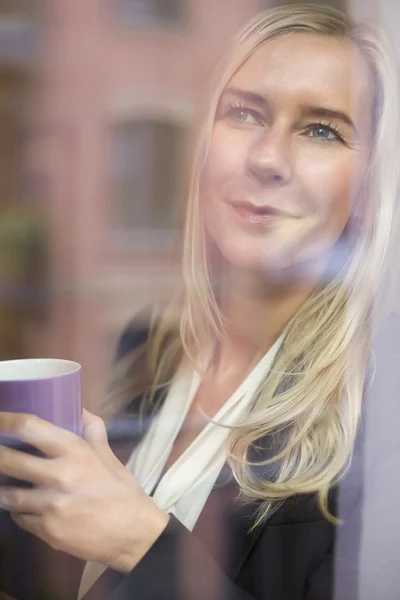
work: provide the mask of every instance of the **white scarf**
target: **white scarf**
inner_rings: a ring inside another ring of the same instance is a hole
[[[162,473],[176,439],[201,382],[200,373],[182,363],[172,382],[169,391],[160,411],[155,417],[146,435],[132,453],[126,466],[149,495],[157,486],[152,498],[159,508],[174,515],[188,530],[192,531],[223,466],[226,461],[226,443],[231,429],[209,422],[190,445],[161,478]],[[257,389],[268,373],[282,342],[282,336],[273,345],[242,383],[212,419],[224,425],[235,425],[239,423],[244,412],[249,406]],[[82,577],[78,600],[84,595],[107,567],[94,563],[87,563]],[[205,367],[208,361],[204,361]]]

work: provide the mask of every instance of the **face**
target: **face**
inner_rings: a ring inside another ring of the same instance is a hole
[[[201,179],[200,195],[207,233],[227,263],[235,267],[260,271],[274,270],[315,261],[327,256],[343,232],[362,187],[371,135],[372,100],[369,69],[362,55],[350,41],[297,32],[268,41],[249,58],[231,79],[220,99],[215,119],[208,157]]]

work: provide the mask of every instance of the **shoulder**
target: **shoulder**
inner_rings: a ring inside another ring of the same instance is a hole
[[[164,351],[169,341],[174,339],[179,335],[180,321],[182,310],[181,304],[170,301],[170,302],[163,301],[154,304],[148,305],[135,314],[122,331],[117,343],[115,355],[115,362],[118,362],[149,341],[156,340],[155,345],[159,351]]]
[[[162,310],[158,305],[148,305],[133,315],[133,316],[123,329],[118,339],[115,352],[115,362],[118,362],[140,347],[145,344],[149,337],[151,332],[158,320]]]
[[[125,325],[118,339],[115,351],[115,362],[118,362],[131,352],[145,343],[149,335],[150,325],[148,309],[139,312]]]

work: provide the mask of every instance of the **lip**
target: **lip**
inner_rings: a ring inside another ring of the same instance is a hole
[[[293,218],[293,216],[287,213],[269,205],[263,205],[259,206],[246,201],[239,202],[230,203],[232,207],[240,218],[250,224],[260,225],[273,223],[284,218]]]

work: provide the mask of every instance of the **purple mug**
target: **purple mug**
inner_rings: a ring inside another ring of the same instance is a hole
[[[81,417],[82,413],[81,394],[81,366],[77,363],[72,361],[55,359],[23,359],[21,360],[0,361],[0,411],[34,414],[62,428],[81,434]]]
[[[76,362],[58,359],[24,359],[20,360],[0,361],[0,412],[8,412],[33,414],[52,423],[57,426],[71,431],[78,435],[82,434],[81,371],[81,366]],[[0,444],[26,451],[32,454],[40,454],[32,448],[10,437],[0,439]],[[10,481],[4,479],[0,473],[0,484]]]

